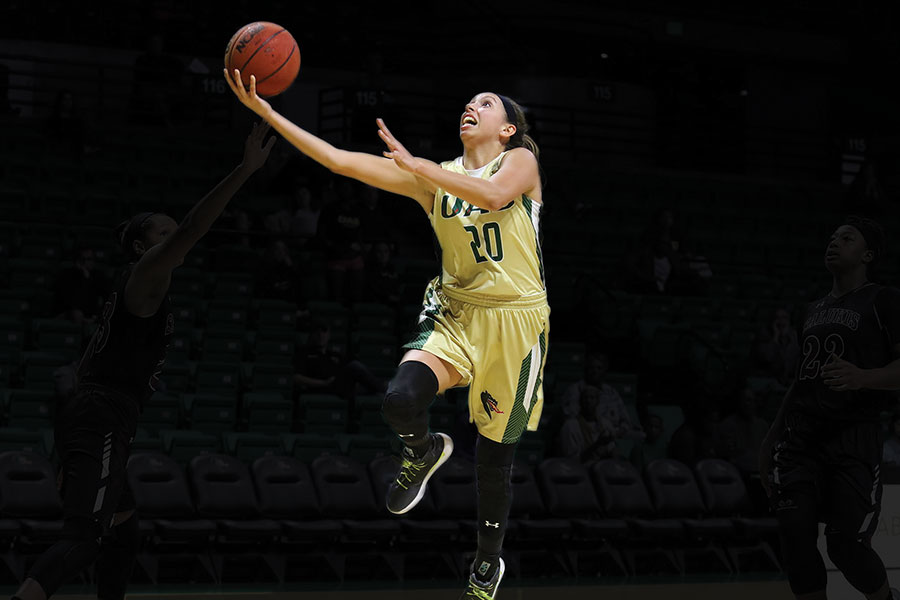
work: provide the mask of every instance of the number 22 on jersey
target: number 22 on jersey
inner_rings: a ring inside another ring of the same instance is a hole
[[[827,335],[823,343],[816,335],[810,335],[804,338],[802,346],[803,352],[803,358],[799,374],[799,380],[805,380],[814,379],[820,376],[822,369],[832,355],[842,357],[845,347],[843,338],[837,332]]]

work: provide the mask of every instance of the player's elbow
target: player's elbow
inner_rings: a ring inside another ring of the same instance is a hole
[[[492,211],[499,211],[509,206],[514,202],[514,198],[509,197],[509,195],[505,193],[493,193],[485,199],[486,208]]]

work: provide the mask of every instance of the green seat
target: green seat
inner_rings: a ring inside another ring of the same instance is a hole
[[[55,379],[54,372],[60,367],[69,363],[72,359],[63,354],[34,351],[24,351],[22,355],[22,366],[24,373],[24,379],[25,387],[32,389],[53,390],[55,385]]]
[[[9,390],[7,416],[7,424],[11,427],[23,429],[33,429],[52,428],[56,402],[52,391],[45,391],[25,389]]]
[[[226,394],[230,393],[236,397],[240,384],[240,372],[234,363],[210,362],[201,362],[197,364],[197,369],[194,379],[195,391],[199,393],[213,393]]]
[[[24,450],[34,452],[49,457],[53,455],[54,443],[53,429],[49,427],[39,428],[3,427],[0,430],[0,451],[6,451],[11,450],[15,451]]]
[[[201,358],[204,361],[210,361],[224,363],[240,363],[243,357],[243,339],[237,335],[225,335],[221,336],[209,336],[204,339],[202,343]]]
[[[285,454],[292,456],[308,464],[320,455],[334,455],[343,454],[337,436],[317,433],[285,433],[278,436]]]
[[[392,454],[399,451],[399,439],[392,435],[360,433],[358,434],[345,434],[339,437],[343,447],[343,453],[365,464],[378,457]]]
[[[164,452],[162,441],[157,432],[151,432],[138,426],[130,445],[130,450],[132,453],[141,452]]]
[[[254,356],[256,361],[270,364],[283,365],[292,365],[294,359],[295,345],[292,340],[271,340],[265,339],[261,340],[257,339],[253,347]]]
[[[343,433],[347,431],[348,421],[348,412],[347,402],[338,396],[329,394],[303,394],[300,398],[300,403],[305,432],[331,434]]]
[[[237,408],[234,396],[225,396],[209,393],[198,393],[191,395],[185,395],[184,402],[185,412],[188,418],[192,430],[215,435],[234,430],[237,422]]]
[[[241,331],[245,330],[247,322],[247,310],[236,307],[210,307],[207,312],[206,317],[206,325],[207,329],[237,330]]]
[[[330,327],[332,338],[339,338],[347,335],[351,321],[351,313],[345,306],[338,302],[319,300],[311,300],[306,304],[313,318],[319,318],[325,321]]]
[[[269,435],[252,432],[229,432],[221,434],[225,453],[234,456],[246,464],[250,464],[259,457],[267,455],[280,455],[285,453],[281,439],[276,435]]]
[[[263,392],[248,392],[243,395],[243,408],[248,430],[256,432],[291,432],[293,421],[293,403],[281,393],[273,391],[265,391]]]
[[[191,430],[163,430],[159,434],[164,452],[173,458],[179,465],[184,466],[194,457],[202,454],[217,453],[221,450],[220,436]]]
[[[165,383],[167,389],[182,392],[188,391],[191,388],[193,380],[193,367],[190,361],[173,356],[171,359],[167,357],[163,370],[161,378]]]
[[[251,378],[251,387],[254,392],[271,391],[280,393],[287,399],[291,399],[293,392],[293,370],[292,366],[284,363],[267,363],[257,362],[253,364]]]
[[[151,433],[157,433],[161,430],[178,428],[179,424],[181,397],[174,393],[165,393],[157,391],[153,393],[145,403],[137,426]]]
[[[258,299],[253,302],[256,318],[256,325],[258,330],[287,328],[293,330],[296,326],[296,316],[297,308],[295,304],[290,302],[274,299]]]

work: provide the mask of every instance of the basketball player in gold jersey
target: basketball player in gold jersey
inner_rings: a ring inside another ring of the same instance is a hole
[[[388,148],[382,156],[341,150],[291,123],[256,94],[253,76],[249,91],[239,84],[240,73],[224,74],[240,101],[268,122],[302,152],[332,171],[387,191],[415,199],[427,213],[441,247],[442,273],[428,284],[416,336],[404,346],[407,350],[387,391],[382,410],[385,419],[404,444],[400,473],[389,488],[387,506],[398,515],[411,510],[423,497],[428,479],[452,454],[453,442],[446,434],[429,432],[428,409],[435,396],[454,386],[469,386],[470,419],[477,425],[478,546],[464,598],[494,598],[505,567],[500,555],[510,504],[510,471],[516,446],[525,429],[536,430],[542,407],[542,373],[546,357],[549,314],[539,239],[539,217],[543,198],[536,145],[526,133],[528,127],[521,108],[507,97],[488,92],[478,94],[467,103],[459,121],[463,156],[440,164],[410,155],[379,118],[379,135]]]

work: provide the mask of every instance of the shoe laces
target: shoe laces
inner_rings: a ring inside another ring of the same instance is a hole
[[[469,588],[467,596],[473,598],[480,600],[492,600],[493,597],[489,589],[482,588],[482,587],[470,579]]]
[[[409,487],[404,483],[404,479],[410,484],[414,483],[414,477],[427,466],[424,458],[418,459],[411,459],[406,456],[401,454],[400,460],[401,468],[396,480],[398,484],[405,489]]]

